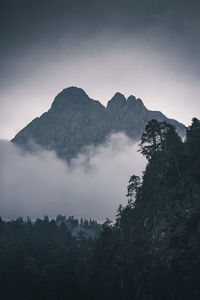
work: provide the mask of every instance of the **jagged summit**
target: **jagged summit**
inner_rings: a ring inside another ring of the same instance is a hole
[[[63,89],[61,93],[65,93],[63,94],[68,95],[75,97],[85,96],[89,97],[88,96],[85,91],[81,88],[75,87],[76,86],[73,86]]]
[[[140,106],[146,109],[143,102],[140,98],[136,98],[135,96],[131,95],[126,99],[124,95],[118,92],[108,101],[107,108],[109,110],[118,109],[124,107],[126,104],[130,109],[130,106]]]
[[[136,97],[132,95],[131,95],[127,98],[127,102],[135,102],[136,101]]]
[[[55,98],[52,104],[51,108],[56,111],[63,110],[67,109],[69,106],[69,104],[75,105],[79,105],[84,103],[83,102],[87,103],[90,100],[88,96],[83,89],[75,87],[70,87],[62,90]]]
[[[90,98],[83,89],[75,87],[69,87],[61,91],[55,98],[50,109],[40,117],[33,120],[13,138],[13,142],[26,149],[30,149],[30,140],[46,149],[56,151],[59,157],[68,160],[74,157],[84,149],[88,145],[95,145],[102,144],[108,135],[115,132],[122,132],[135,141],[139,140],[149,120],[155,119],[159,121],[166,121],[174,125],[180,134],[184,136],[185,130],[184,125],[174,120],[169,119],[160,112],[152,111],[148,110],[144,105],[141,99],[137,99],[132,95],[126,100],[125,96],[118,92],[112,98],[105,108],[101,103]]]
[[[121,107],[126,104],[126,99],[124,95],[118,92],[111,98],[112,99],[108,101],[107,108],[110,109],[116,108],[116,109]]]
[[[143,102],[140,98],[136,98],[135,96],[131,95],[127,98],[127,103],[130,104],[139,105],[144,107],[144,103]]]

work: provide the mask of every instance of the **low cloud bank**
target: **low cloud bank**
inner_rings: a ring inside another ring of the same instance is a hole
[[[141,175],[146,163],[145,159],[138,151],[138,145],[134,143],[122,133],[118,133],[111,136],[104,145],[97,147],[88,147],[85,154],[80,154],[77,158],[73,160],[70,166],[63,161],[57,158],[54,152],[47,151],[42,149],[33,154],[25,153],[13,144],[7,141],[0,140],[0,160],[1,164],[0,179],[0,215],[4,218],[15,218],[21,216],[25,217],[29,216],[33,218],[47,216],[54,217],[60,213],[68,216],[73,215],[78,218],[83,217],[96,219],[102,222],[106,217],[114,219],[119,204],[126,204],[126,189],[130,175],[134,174]]]

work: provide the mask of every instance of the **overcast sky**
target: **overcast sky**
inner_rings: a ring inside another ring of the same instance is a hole
[[[143,99],[144,104],[150,109],[161,111],[169,117],[174,118],[188,125],[193,116],[200,117],[200,71],[200,1],[172,0],[148,0],[144,1],[128,0],[102,1],[88,0],[83,1],[45,0],[3,0],[0,5],[1,16],[0,21],[1,42],[0,69],[0,123],[1,131],[0,138],[10,139],[22,128],[35,117],[41,114],[48,109],[57,93],[69,86],[78,86],[84,89],[90,97],[99,100],[104,104],[118,91],[123,93],[127,96],[132,94]]]

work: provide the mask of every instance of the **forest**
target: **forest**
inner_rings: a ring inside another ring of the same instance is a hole
[[[186,135],[183,139],[178,135],[173,125],[153,120],[148,123],[142,136],[139,146],[139,151],[147,158],[147,164],[142,179],[134,173],[130,178],[127,189],[127,206],[119,205],[114,223],[107,219],[102,225],[93,220],[78,220],[73,217],[67,217],[60,215],[55,219],[49,219],[47,215],[42,219],[19,218],[15,220],[4,220],[0,217],[0,291],[1,299],[8,300],[31,300],[35,299],[60,300],[68,299],[73,300],[193,300],[200,299],[200,120],[194,118],[191,125],[186,130]]]

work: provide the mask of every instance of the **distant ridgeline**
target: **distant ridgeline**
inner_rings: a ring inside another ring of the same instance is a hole
[[[150,121],[146,127],[141,139],[140,148],[141,153],[147,158],[148,162],[142,178],[135,175],[131,175],[128,187],[128,203],[126,207],[119,206],[115,223],[111,224],[108,220],[102,225],[98,235],[93,236],[82,234],[74,234],[66,227],[69,221],[72,226],[76,220],[59,216],[56,221],[49,221],[47,217],[43,220],[37,220],[34,224],[30,222],[25,222],[21,219],[14,221],[6,222],[0,219],[0,289],[2,299],[8,299],[33,300],[37,299],[104,300],[200,300],[200,122],[196,117],[186,131],[186,137],[183,142],[172,125],[165,122]],[[97,224],[92,221],[87,224],[96,228]],[[82,220],[83,228],[88,225]]]
[[[137,99],[133,96],[129,96],[127,100],[121,93],[116,93],[112,99],[108,103],[106,108],[99,101],[91,100],[81,88],[71,87],[65,89],[56,96],[50,109],[40,117],[35,119],[31,122],[15,136],[12,142],[27,149],[32,149],[33,143],[37,144],[48,150],[54,150],[60,158],[68,160],[77,156],[77,154],[84,150],[84,147],[90,145],[98,145],[104,142],[111,133],[122,132],[135,141],[139,140],[148,122],[153,119],[160,121],[166,121],[175,126],[178,132],[182,137],[185,133],[185,126],[177,121],[168,118],[158,111],[150,111],[144,105],[141,99]]]

